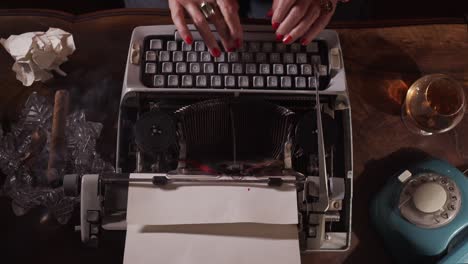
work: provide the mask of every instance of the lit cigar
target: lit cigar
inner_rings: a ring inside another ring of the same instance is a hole
[[[68,91],[64,90],[60,90],[55,93],[55,100],[54,107],[52,128],[50,145],[49,152],[49,159],[48,164],[47,175],[48,183],[53,186],[57,186],[60,181],[60,172],[65,168],[66,162],[66,158],[67,150],[65,133],[66,125],[66,118],[68,114],[69,108],[69,95]]]

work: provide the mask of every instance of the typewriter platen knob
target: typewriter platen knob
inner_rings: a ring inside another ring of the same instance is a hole
[[[425,183],[415,189],[412,195],[412,199],[415,206],[419,211],[426,213],[432,213],[442,209],[442,208],[446,202],[447,198],[447,194],[444,188],[440,184],[433,182],[428,182],[430,183]]]

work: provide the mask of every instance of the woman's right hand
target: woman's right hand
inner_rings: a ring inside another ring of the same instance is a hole
[[[192,35],[188,29],[184,10],[191,16],[193,22],[197,28],[211,54],[215,57],[220,56],[221,51],[214,35],[209,28],[209,23],[214,24],[223,44],[225,51],[232,51],[241,46],[243,42],[242,29],[238,12],[238,4],[236,0],[168,0],[172,19],[179,32],[179,33],[186,43],[191,45],[193,41]],[[207,2],[213,6],[217,6],[219,8],[215,8],[215,13],[208,21],[205,17],[200,8],[200,7],[203,2]]]
[[[284,43],[289,44],[301,38],[301,45],[307,45],[327,26],[335,11],[338,0],[273,0],[273,4],[271,13],[272,17],[272,25],[276,32],[278,41],[282,40]],[[330,9],[323,8],[323,3],[327,3]]]

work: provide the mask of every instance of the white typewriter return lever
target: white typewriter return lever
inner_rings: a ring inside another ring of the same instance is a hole
[[[319,89],[316,89],[316,103],[317,125],[318,147],[319,174],[319,197],[318,201],[315,206],[316,210],[324,213],[328,210],[329,204],[329,196],[328,181],[326,165],[326,161],[324,144],[324,140],[322,123],[320,103],[319,93]],[[317,83],[319,83],[319,79],[317,66],[314,64],[315,76]]]
[[[314,212],[310,213],[308,209],[307,212],[308,217],[312,217],[312,214],[316,215],[317,222],[314,224],[317,224],[315,237],[308,238],[308,244],[314,248],[320,249],[322,245],[325,238],[325,214],[328,210],[329,206],[328,178],[327,175],[324,142],[322,124],[320,101],[319,92],[318,88],[316,90],[316,103],[317,125],[318,149],[319,173],[319,188],[318,186],[319,194],[318,201],[315,203],[313,205]],[[320,87],[319,80],[318,70],[317,65],[314,65],[315,78],[317,82],[317,88]]]

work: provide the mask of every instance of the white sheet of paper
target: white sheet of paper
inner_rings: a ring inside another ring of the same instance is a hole
[[[210,224],[208,225],[164,226],[148,226],[128,225],[127,232],[124,259],[124,264],[170,263],[175,264],[265,264],[300,264],[300,255],[297,229],[296,225],[235,224]]]
[[[254,186],[227,184],[200,185],[192,184],[170,185],[163,188],[154,186],[150,183],[131,183],[129,187],[127,213],[127,223],[139,225],[173,225],[194,224],[239,223],[286,224],[298,224],[297,199],[295,186],[286,184],[278,188],[274,188],[263,185]],[[151,174],[131,174],[130,178],[152,178]]]

